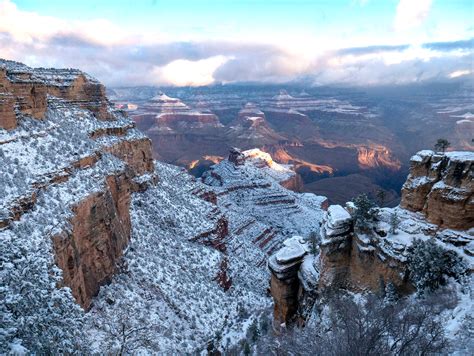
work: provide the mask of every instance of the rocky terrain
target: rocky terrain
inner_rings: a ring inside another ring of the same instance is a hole
[[[318,296],[334,288],[362,292],[366,291],[385,293],[379,290],[390,283],[402,296],[416,291],[409,277],[409,268],[407,262],[408,251],[415,240],[428,240],[432,239],[446,250],[453,251],[463,258],[471,272],[474,268],[473,248],[474,242],[472,218],[472,190],[474,152],[452,152],[441,155],[429,150],[419,152],[411,158],[411,169],[402,194],[402,203],[399,207],[379,209],[377,221],[370,231],[355,230],[354,214],[357,209],[353,202],[348,202],[345,207],[338,205],[330,205],[325,213],[317,240],[318,246],[317,250],[310,245],[315,241],[296,236],[283,242],[284,246],[269,258],[269,267],[271,271],[271,292],[275,302],[274,317],[278,323],[285,324],[297,320],[306,320],[309,316],[313,305]],[[473,306],[471,300],[463,311],[469,313]],[[394,215],[398,221],[396,229],[393,228]],[[437,203],[436,208],[426,208]]]
[[[165,137],[192,142],[182,136],[187,130],[192,137],[207,130],[220,130],[237,135],[251,133],[257,142],[261,137],[281,140],[271,121],[296,100],[285,92],[268,99],[268,112],[253,104],[238,108],[237,117],[223,124],[219,115],[205,110],[204,105],[198,110],[160,93],[140,108],[127,103],[127,108],[138,113],[133,120],[109,102],[102,85],[80,70],[33,69],[15,62],[0,60],[0,163],[3,168],[0,174],[0,353],[80,354],[109,353],[192,353],[239,352],[254,329],[268,319],[272,305],[277,322],[290,324],[294,319],[308,320],[320,290],[342,287],[355,292],[377,289],[381,279],[408,293],[414,289],[404,277],[405,250],[414,238],[434,239],[469,261],[472,270],[472,154],[420,152],[412,158],[412,170],[403,191],[402,207],[381,209],[375,234],[356,234],[352,215],[355,206],[330,205],[327,198],[304,191],[304,179],[295,170],[297,163],[324,172],[328,168],[290,159],[280,146],[276,160],[264,150],[231,148],[219,157],[207,155],[206,161],[215,163],[196,179],[184,168],[153,160],[166,152],[159,150],[137,127],[152,133],[156,143]],[[318,104],[331,109],[331,102],[316,103],[302,93],[297,101],[299,112]],[[390,233],[390,218],[396,210],[401,220],[398,234]],[[441,223],[432,205],[449,206],[449,212]],[[380,156],[363,151],[366,162],[383,161]],[[424,174],[431,181],[418,189],[414,181],[422,180]],[[457,320],[469,311],[463,304],[458,311]],[[299,122],[306,122],[305,114],[292,113]],[[360,110],[347,105],[337,110]]]
[[[152,161],[151,143],[120,110],[114,109],[103,94],[103,87],[92,78],[77,70],[32,69],[15,62],[1,61],[4,78],[3,95],[8,96],[13,104],[2,102],[2,112],[8,112],[0,132],[2,169],[1,202],[2,319],[7,327],[1,351],[26,349],[47,350],[29,320],[36,320],[34,325],[48,324],[53,331],[57,325],[62,342],[50,350],[72,350],[80,341],[64,335],[71,329],[91,341],[88,346],[95,351],[120,347],[120,340],[110,332],[126,323],[132,328],[145,320],[154,336],[152,344],[141,342],[137,349],[195,352],[209,348],[236,345],[244,337],[249,323],[270,306],[266,262],[268,254],[278,248],[283,240],[295,234],[305,235],[317,227],[327,199],[310,194],[299,194],[285,188],[300,189],[299,177],[287,167],[274,163],[269,155],[259,150],[231,153],[230,157],[213,168],[201,182],[179,168]],[[44,309],[42,304],[59,292],[61,308]],[[30,78],[27,91],[16,89],[15,85],[25,84],[17,78]],[[170,101],[161,95],[154,101],[164,107]],[[183,108],[190,118],[189,125],[195,125],[194,114]],[[79,100],[64,94],[76,89]],[[41,102],[34,97],[41,90],[46,101]],[[34,279],[41,272],[42,279]],[[84,310],[76,309],[75,302]],[[31,276],[31,281],[21,276]]]
[[[117,106],[124,107],[138,124],[153,140],[155,157],[170,163],[184,166],[197,178],[213,164],[225,158],[230,148],[250,149],[257,147],[269,153],[279,162],[293,165],[302,178],[305,191],[327,196],[331,203],[343,204],[359,193],[366,193],[375,200],[380,189],[385,192],[384,206],[396,206],[400,200],[400,190],[409,171],[408,159],[418,150],[433,146],[437,139],[443,137],[450,141],[453,149],[474,150],[471,140],[474,134],[472,122],[472,92],[467,84],[428,86],[408,86],[397,89],[387,88],[348,89],[319,87],[315,88],[295,84],[286,86],[286,91],[275,85],[234,85],[193,88],[162,88],[171,98],[165,108],[153,105],[153,98],[159,92],[159,88],[115,88],[109,93]],[[163,124],[154,118],[165,115],[169,121]],[[193,118],[182,116],[183,106]],[[194,119],[199,124],[190,126]]]

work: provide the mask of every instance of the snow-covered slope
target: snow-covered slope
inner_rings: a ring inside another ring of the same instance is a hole
[[[285,188],[281,185],[295,177],[295,173],[288,168],[273,161],[270,155],[257,149],[242,152],[242,156],[225,160],[214,166],[203,178],[205,183],[215,187],[218,197],[218,204],[224,206],[235,218],[230,220],[232,230],[246,236],[252,236],[253,241],[261,248],[270,253],[280,246],[284,239],[296,235],[308,236],[310,232],[318,230],[322,217],[322,212],[326,202],[326,198],[309,193],[296,193]]]
[[[137,311],[146,309],[146,313],[128,313],[127,323],[137,326],[145,322],[155,334],[152,344],[142,349],[159,350],[168,353],[204,351],[211,346],[222,350],[234,346],[245,337],[247,326],[272,304],[267,292],[269,275],[266,265],[268,252],[280,247],[284,238],[296,233],[305,236],[311,231],[318,228],[322,215],[321,205],[325,198],[307,194],[298,194],[284,188],[278,183],[292,175],[289,169],[278,164],[262,165],[270,157],[266,154],[252,150],[245,153],[247,163],[237,167],[227,160],[216,165],[212,172],[221,172],[222,186],[209,177],[202,182],[193,179],[184,169],[156,162],[156,174],[161,178],[156,187],[135,196],[132,202],[132,239],[124,259],[124,273],[117,275],[109,286],[102,288],[89,317],[92,333],[99,336],[95,346],[99,350],[107,344],[108,330],[99,321],[111,315],[119,315],[124,308]],[[229,169],[236,170],[232,176],[223,173]]]
[[[265,266],[256,267],[254,261],[264,258],[264,254],[244,240],[240,241],[244,255],[235,250],[237,244],[232,242],[231,236],[223,236],[225,248],[206,247],[199,238],[211,231],[211,238],[219,239],[214,230],[223,214],[218,207],[198,197],[195,193],[205,188],[180,168],[158,163],[156,172],[161,178],[157,186],[143,193],[135,195],[132,201],[132,239],[123,261],[123,273],[118,274],[107,287],[103,287],[87,318],[91,328],[91,335],[98,336],[95,346],[98,351],[106,349],[110,336],[106,323],[101,322],[117,316],[123,311],[127,311],[127,322],[135,327],[145,326],[153,335],[150,345],[141,344],[135,351],[146,350],[153,352],[176,353],[189,353],[206,350],[209,342],[218,344],[234,343],[244,336],[245,329],[244,324],[257,311],[269,307],[270,301],[266,293],[268,275]],[[219,283],[223,273],[230,284],[229,289]]]
[[[299,194],[284,188],[297,177],[289,168],[273,161],[269,155],[258,150],[247,150],[238,165],[226,160],[215,166],[209,179],[204,182],[195,179],[183,169],[153,161],[151,157],[151,143],[122,112],[111,108],[100,84],[80,71],[32,69],[14,62],[1,62],[2,97],[0,112],[8,112],[8,121],[2,120],[0,132],[0,212],[0,352],[79,353],[161,352],[166,354],[191,353],[233,347],[246,337],[247,329],[263,311],[271,308],[271,299],[267,292],[269,275],[266,265],[268,253],[280,246],[283,239],[294,234],[305,236],[319,226],[325,199],[311,194]],[[172,99],[161,96],[155,100],[168,104]],[[12,110],[12,102],[22,103],[21,110]],[[220,180],[218,184],[212,179],[218,176]]]

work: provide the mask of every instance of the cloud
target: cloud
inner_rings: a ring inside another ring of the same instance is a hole
[[[205,85],[215,83],[251,82],[276,83],[303,79],[316,84],[370,85],[411,83],[429,80],[449,80],[472,77],[473,73],[453,76],[453,73],[461,73],[472,66],[473,39],[451,42],[433,42],[415,46],[407,44],[386,45],[386,44],[336,49],[329,49],[310,37],[297,37],[289,46],[285,40],[278,44],[252,42],[235,39],[229,40],[194,40],[184,41],[163,36],[159,32],[142,34],[130,32],[116,28],[115,24],[102,20],[80,22],[42,16],[20,10],[9,0],[0,1],[0,57],[16,60],[32,66],[59,67],[74,67],[84,70],[110,86],[159,85]]]
[[[465,69],[467,70],[457,70],[453,72],[451,72],[448,76],[453,79],[454,78],[456,78],[468,75],[472,73],[472,72],[473,71]]]
[[[183,59],[175,60],[161,67],[154,67],[152,73],[157,79],[155,84],[184,86],[199,86],[208,85],[214,83],[215,80],[214,75],[215,70],[232,58],[220,55],[195,61]]]
[[[348,54],[357,55],[370,54],[374,53],[385,52],[395,52],[405,50],[410,47],[408,45],[372,45],[374,46],[359,47],[355,47],[338,50],[338,54],[345,55],[350,55]]]
[[[423,47],[435,50],[448,51],[463,50],[472,51],[474,47],[474,38],[470,38],[472,39],[466,40],[447,42],[436,42],[424,44]]]
[[[73,35],[81,38],[85,41],[104,45],[108,45],[129,43],[133,41],[124,31],[121,27],[116,25],[105,19],[97,19],[86,21],[69,21],[49,16],[44,16],[36,13],[20,10],[11,0],[4,0],[0,2],[0,33],[7,33],[14,39],[20,43],[31,43],[39,41],[43,41],[55,36],[68,36]]]
[[[431,8],[432,0],[400,0],[397,6],[395,19],[394,26],[397,31],[402,31],[410,29],[415,28],[421,25],[427,17]]]

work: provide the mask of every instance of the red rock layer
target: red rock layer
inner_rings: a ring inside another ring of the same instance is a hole
[[[427,220],[441,227],[463,230],[467,230],[474,227],[474,154],[470,153],[470,158],[459,159],[458,154],[453,152],[442,155],[429,151],[421,151],[411,159],[410,174],[402,189],[401,207],[411,211],[421,212],[425,215]]]
[[[57,75],[57,80],[54,84],[49,81],[39,79],[26,67],[25,72],[20,72],[16,71],[12,74],[5,68],[0,68],[0,128],[9,130],[16,127],[16,122],[15,105],[22,114],[31,116],[37,119],[43,119],[47,108],[47,94],[64,99],[72,103],[94,112],[99,119],[108,120],[113,118],[109,111],[109,105],[105,93],[105,89],[103,85],[94,81],[89,80],[86,76],[77,71],[70,71],[69,75],[76,78],[71,81]]]
[[[125,173],[117,176],[111,176],[107,178],[107,184],[104,191],[91,195],[79,203],[73,208],[74,216],[71,221],[72,229],[71,233],[63,233],[54,237],[53,242],[57,264],[63,271],[64,283],[70,287],[74,296],[80,305],[87,309],[90,305],[93,297],[98,293],[100,286],[109,281],[115,272],[117,263],[129,241],[131,227],[130,223],[129,206],[131,197],[130,178]]]

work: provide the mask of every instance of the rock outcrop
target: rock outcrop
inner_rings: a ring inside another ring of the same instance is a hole
[[[81,306],[89,309],[93,297],[99,292],[100,286],[109,281],[117,270],[118,262],[129,242],[131,234],[130,209],[132,193],[146,190],[148,186],[156,183],[152,154],[151,141],[137,130],[133,122],[111,106],[105,96],[105,89],[99,82],[78,70],[33,69],[19,63],[0,60],[0,161],[1,167],[0,233],[18,239],[28,239],[27,228],[17,231],[20,226],[35,226],[37,220],[42,221],[45,229],[37,240],[51,245],[57,265],[63,270],[63,283],[70,287],[73,295]],[[33,231],[39,234],[43,229],[37,226]]]
[[[385,292],[380,290],[381,286],[391,283],[402,293],[407,293],[413,289],[408,280],[407,269],[404,262],[403,249],[397,251],[396,246],[386,242],[383,237],[387,235],[387,231],[382,230],[367,234],[360,232],[354,232],[353,221],[348,211],[339,205],[334,205],[329,207],[328,211],[321,229],[320,260],[320,274],[319,289],[334,288],[345,288],[357,291],[369,290],[375,292]]]
[[[269,266],[271,273],[271,292],[274,299],[275,309],[274,318],[279,323],[285,323],[299,317],[304,318],[305,303],[328,290],[341,288],[358,292],[367,291],[383,293],[389,283],[401,295],[413,292],[415,288],[410,279],[410,271],[407,262],[411,244],[417,239],[425,240],[434,239],[447,250],[456,251],[468,264],[468,269],[473,270],[474,262],[472,251],[473,240],[472,231],[474,215],[473,208],[473,168],[474,152],[452,152],[441,155],[430,151],[421,151],[412,157],[410,174],[403,188],[403,199],[400,207],[377,209],[374,220],[365,229],[355,228],[353,217],[357,210],[357,206],[350,202],[344,207],[337,205],[330,205],[323,218],[320,230],[319,255],[310,262],[308,256],[301,249],[285,246],[270,258]]]
[[[270,155],[257,149],[242,151],[233,148],[228,158],[213,166],[201,177],[204,183],[214,188],[217,194],[217,205],[225,206],[231,215],[234,214],[234,234],[239,235],[245,235],[251,238],[254,244],[264,251],[270,254],[280,248],[281,244],[285,240],[293,235],[307,235],[312,231],[316,229],[316,225],[321,218],[322,212],[327,202],[326,198],[308,193],[299,194],[286,188],[297,175],[290,169],[273,161]],[[258,263],[264,265],[266,261],[262,260]]]
[[[2,115],[0,123],[0,128],[11,130],[17,126],[15,108],[21,113],[38,119],[44,119],[47,108],[47,99],[48,95],[64,99],[69,102],[91,111],[101,120],[113,120],[108,101],[105,95],[105,87],[96,80],[79,70],[69,69],[62,70],[41,68],[33,69],[16,62],[0,60],[0,111]]]
[[[320,231],[321,241],[320,247],[321,251],[320,262],[321,260],[321,268],[320,283],[323,287],[332,286],[344,287],[346,283],[349,272],[349,268],[351,255],[353,234],[353,222],[351,216],[344,208],[339,205],[331,205],[328,209],[322,226]]]
[[[421,212],[425,215],[427,220],[442,227],[464,230],[474,227],[474,152],[450,152],[443,154],[438,154],[432,151],[427,150],[419,152],[411,158],[410,174],[402,189],[402,196],[401,207],[414,212]]]
[[[295,237],[285,241],[284,246],[280,250],[270,257],[268,264],[271,272],[270,291],[274,299],[274,319],[279,324],[285,324],[291,321],[298,309],[298,295],[299,287],[298,272],[303,261],[303,258],[307,252],[300,237]]]

